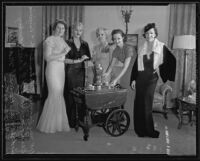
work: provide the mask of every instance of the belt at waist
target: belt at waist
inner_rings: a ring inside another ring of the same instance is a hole
[[[84,68],[84,65],[81,63],[78,63],[74,64],[67,64],[67,68]]]

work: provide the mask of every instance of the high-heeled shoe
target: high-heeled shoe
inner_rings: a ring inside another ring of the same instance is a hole
[[[159,136],[160,132],[156,130],[153,130],[155,131],[147,136],[154,138],[159,138]]]
[[[138,137],[146,137],[148,135],[140,133],[136,133]]]

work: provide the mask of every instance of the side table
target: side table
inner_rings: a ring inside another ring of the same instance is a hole
[[[189,97],[180,97],[178,98],[177,99],[179,108],[178,106],[178,108],[179,112],[178,110],[178,115],[179,121],[178,128],[179,130],[182,126],[183,125],[190,123],[191,123],[191,127],[193,124],[196,120],[195,121],[194,117],[196,113],[196,102],[192,101],[191,100]],[[188,115],[189,117],[189,121],[186,123],[183,122],[183,117],[184,115]]]

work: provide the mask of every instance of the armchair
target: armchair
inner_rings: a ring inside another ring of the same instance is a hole
[[[172,88],[169,85],[158,82],[157,86],[155,90],[153,104],[153,112],[155,112],[162,113],[165,119],[169,118],[167,116],[168,110],[167,112],[167,107],[169,107],[170,99],[170,93],[172,92]]]
[[[17,83],[16,77],[14,74],[6,73],[4,76],[4,121],[5,137],[7,140],[12,139],[18,138],[22,139],[29,138],[30,134],[32,119],[31,120],[32,108],[32,104],[31,100],[21,95],[19,95],[19,86]]]

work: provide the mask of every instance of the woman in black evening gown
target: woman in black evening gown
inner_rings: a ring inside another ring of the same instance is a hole
[[[140,137],[146,137],[159,138],[159,131],[154,129],[154,124],[153,120],[152,111],[154,92],[156,87],[157,81],[159,77],[159,72],[164,84],[168,80],[173,81],[175,80],[176,64],[176,59],[170,51],[165,45],[165,44],[161,42],[156,38],[158,34],[157,29],[155,26],[155,23],[148,23],[144,28],[144,33],[143,35],[146,40],[139,48],[138,54],[132,70],[131,81],[131,88],[136,89],[136,93],[134,105],[134,127],[136,134]]]
[[[90,59],[91,59],[91,57],[88,43],[81,38],[83,31],[83,24],[79,22],[73,25],[73,37],[69,40],[67,42],[71,49],[66,57],[65,76],[66,74],[65,80],[65,84],[64,95],[66,102],[67,113],[70,127],[73,128],[75,127],[75,115],[76,117],[75,104],[73,98],[70,92],[73,88],[80,87],[84,87],[85,83],[85,72],[84,61]],[[81,115],[84,115],[83,112],[80,112]]]

